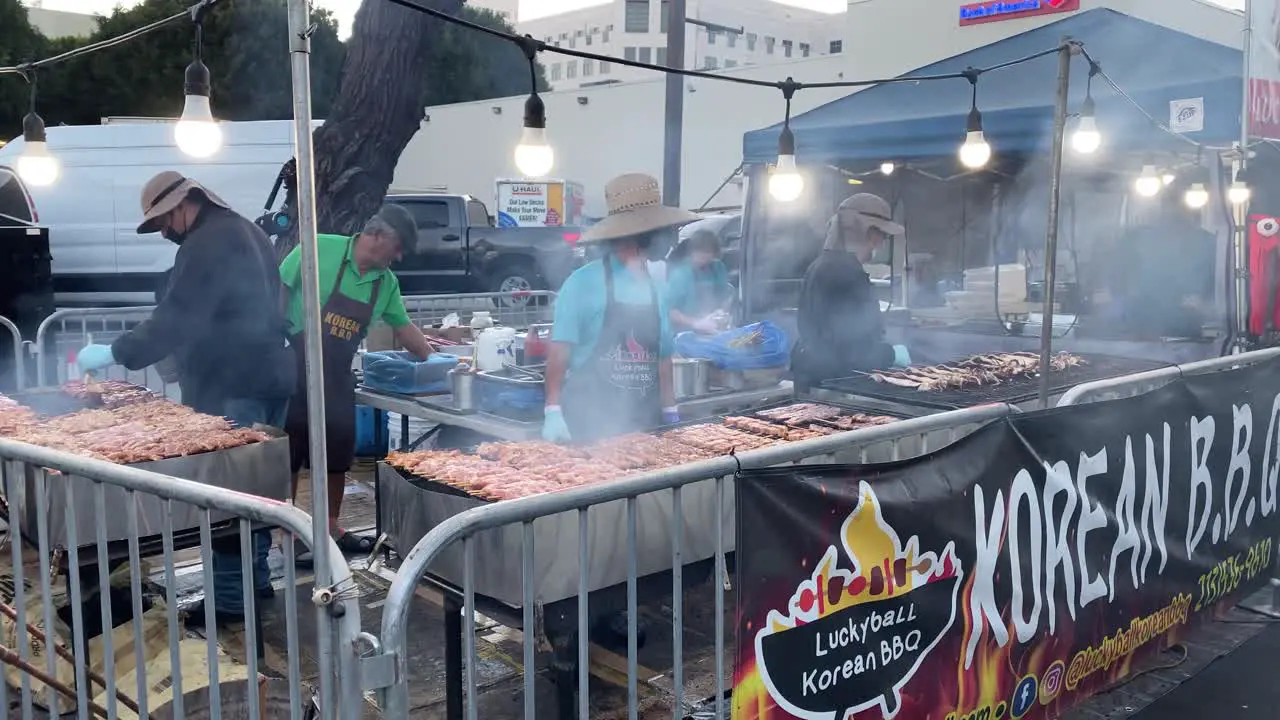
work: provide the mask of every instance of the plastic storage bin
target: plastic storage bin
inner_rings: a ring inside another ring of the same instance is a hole
[[[374,390],[399,394],[420,394],[448,391],[447,373],[460,362],[455,355],[433,354],[425,361],[420,361],[410,353],[403,351],[366,352],[363,356],[364,385]]]

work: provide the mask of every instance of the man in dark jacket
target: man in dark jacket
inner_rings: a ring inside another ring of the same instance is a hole
[[[805,388],[827,379],[850,376],[853,372],[909,365],[910,360],[906,347],[887,345],[879,303],[864,264],[869,261],[877,248],[894,236],[902,234],[904,228],[893,220],[889,204],[878,196],[862,193],[845,199],[829,223],[826,246],[808,269],[802,283],[798,317],[799,338],[793,354],[792,369],[798,387]]]
[[[282,427],[288,399],[294,388],[296,371],[286,344],[274,250],[259,227],[231,210],[228,204],[198,183],[172,170],[157,174],[144,186],[141,199],[144,219],[138,229],[139,234],[159,233],[179,246],[166,290],[150,318],[108,345],[88,345],[79,352],[76,362],[83,373],[119,364],[133,371],[149,367],[172,356],[176,363],[183,403],[202,413],[225,417],[241,427],[261,424]],[[244,617],[238,538],[214,543],[215,609],[223,620]],[[255,583],[260,595],[268,595],[271,587],[266,558],[270,545],[269,531],[255,532]]]

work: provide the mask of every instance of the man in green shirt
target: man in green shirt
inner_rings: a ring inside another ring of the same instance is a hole
[[[317,237],[324,373],[329,513],[330,529],[341,550],[353,553],[369,553],[374,540],[341,530],[337,524],[345,487],[345,475],[353,460],[355,444],[355,380],[351,371],[354,355],[372,323],[380,320],[391,326],[398,341],[407,350],[425,361],[433,348],[407,315],[396,276],[387,268],[401,257],[404,243],[416,238],[416,225],[406,209],[386,204],[355,237],[322,234]],[[300,248],[296,248],[281,262],[280,273],[286,291],[284,300],[290,340],[298,361],[298,387],[290,403],[286,427],[290,439],[295,496],[298,472],[308,461],[309,445],[304,338],[303,295],[300,284]]]

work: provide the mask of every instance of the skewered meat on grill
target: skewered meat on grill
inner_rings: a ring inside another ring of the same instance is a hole
[[[586,448],[587,456],[623,470],[653,470],[693,462],[711,457],[711,453],[676,442],[642,433],[632,433],[608,439]]]
[[[756,449],[776,444],[783,441],[773,438],[765,438],[721,425],[708,423],[690,426],[670,431],[664,434],[664,438],[702,449],[717,454],[727,454],[732,452]]]
[[[13,409],[13,402],[0,403],[0,436],[69,453],[125,464],[185,456],[237,447],[271,439],[268,435],[256,430],[234,427],[224,418],[200,414],[189,408],[146,392],[134,392],[135,387],[113,381],[114,406],[84,410],[45,420],[28,410],[28,422],[7,424],[2,418],[19,411]],[[72,392],[84,392],[84,383],[71,387]]]
[[[31,409],[4,395],[0,394],[0,435],[11,434],[36,422],[38,417]]]
[[[1022,377],[1035,376],[1040,370],[1040,360],[1038,355],[1025,352],[976,355],[953,363],[930,366],[917,366],[871,373],[870,377],[878,382],[924,391],[954,390],[996,384]],[[1057,372],[1084,365],[1087,361],[1079,356],[1064,352],[1060,352],[1050,359],[1050,369]]]
[[[64,393],[78,399],[100,401],[101,405],[108,408],[114,408],[157,399],[157,395],[148,389],[125,381],[117,380],[94,381],[88,382],[74,380],[66,383],[61,389]]]
[[[842,416],[826,421],[836,426],[842,430],[852,430],[864,427],[868,427],[891,424],[898,421],[892,417],[859,413],[849,415]]]
[[[813,403],[800,403],[755,413],[760,417],[773,421],[796,427],[800,427],[811,421],[828,419],[833,418],[841,414],[841,408]]]
[[[455,450],[390,453],[385,462],[407,474],[440,482],[482,499],[504,500],[619,479],[633,473],[675,466],[732,452],[755,449],[787,442],[826,436],[847,429],[893,422],[895,418],[861,414],[841,415],[847,410],[814,403],[804,403],[759,413],[760,417],[729,417],[721,423],[709,422],[671,430],[659,437],[639,432],[607,439],[585,447],[567,447],[538,441],[485,443],[477,447],[474,455]]]

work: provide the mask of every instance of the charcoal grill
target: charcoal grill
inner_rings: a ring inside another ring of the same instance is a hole
[[[1039,396],[1040,378],[1034,375],[1015,378],[997,384],[950,390],[922,391],[875,381],[871,377],[862,375],[821,382],[815,401],[829,403],[828,392],[840,397],[865,398],[895,405],[946,411],[993,403],[1019,405],[1036,400]],[[1059,395],[1076,385],[1169,367],[1169,363],[1105,355],[1076,353],[1086,364],[1053,372],[1050,377],[1050,395]]]

